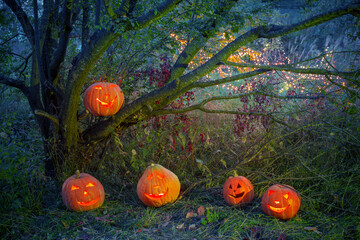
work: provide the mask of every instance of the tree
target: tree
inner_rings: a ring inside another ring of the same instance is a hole
[[[201,65],[189,70],[188,65],[200,51],[205,48],[208,41],[232,22],[233,33],[239,32],[245,17],[241,18],[241,13],[233,14],[232,9],[256,1],[245,2],[234,0],[193,1],[171,0],[156,1],[126,0],[119,1],[101,0],[92,1],[80,0],[44,0],[40,6],[37,0],[29,1],[2,0],[7,6],[6,11],[11,11],[17,22],[10,26],[20,29],[21,36],[9,36],[8,39],[23,41],[19,44],[24,47],[27,55],[19,60],[12,55],[11,61],[21,67],[9,69],[1,66],[0,83],[19,89],[26,97],[35,116],[44,140],[44,148],[48,158],[45,164],[46,175],[55,176],[57,167],[67,162],[73,162],[82,157],[81,153],[86,152],[108,137],[115,130],[122,131],[138,122],[143,121],[153,116],[189,111],[197,109],[207,111],[203,104],[214,100],[232,98],[239,98],[243,94],[206,99],[199,104],[182,109],[169,109],[165,107],[191,89],[207,87],[252,77],[274,70],[297,72],[330,76],[338,76],[358,83],[359,68],[354,71],[338,71],[329,69],[297,67],[293,65],[279,66],[271,65],[241,64],[228,61],[229,57],[240,48],[261,38],[268,39],[276,38],[321,24],[348,14],[359,16],[360,3],[351,4],[318,14],[303,21],[287,25],[259,24],[251,28],[247,28],[245,33],[239,35]],[[102,118],[84,130],[79,125],[81,107],[80,100],[90,71],[97,66],[98,61],[113,45],[117,41],[131,32],[142,31],[150,28],[160,30],[164,36],[169,29],[187,34],[186,46],[182,52],[178,54],[176,61],[172,66],[168,78],[163,86],[147,93],[122,107],[116,115],[106,118]],[[254,70],[216,80],[198,81],[221,65],[254,68]],[[253,94],[267,94],[259,90]],[[272,114],[268,116],[279,122]],[[257,114],[237,112],[235,114]],[[235,23],[234,16],[239,17]]]

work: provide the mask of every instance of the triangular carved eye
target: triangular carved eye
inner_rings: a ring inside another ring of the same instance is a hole
[[[151,172],[147,178],[147,180],[151,180],[153,178],[153,174]]]
[[[268,192],[268,196],[269,196],[272,194],[276,192],[273,190],[269,190]]]
[[[229,189],[232,189],[232,185],[230,183]]]
[[[75,186],[77,185],[72,185],[71,187],[71,191],[79,189],[81,187]]]
[[[85,186],[88,187],[94,187],[96,185],[94,183],[90,182]]]
[[[98,90],[102,90],[103,88],[99,85],[95,86],[93,88]]]
[[[157,173],[157,178],[161,180],[162,179],[164,178],[164,175],[158,174]]]
[[[237,188],[241,188],[241,186],[238,182]]]

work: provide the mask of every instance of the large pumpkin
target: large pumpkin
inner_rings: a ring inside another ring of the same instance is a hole
[[[118,112],[122,105],[124,101],[124,95],[122,91],[119,86],[113,83],[103,82],[97,82],[88,87],[85,92],[83,99],[85,108],[92,114],[96,116],[108,116],[113,115]]]
[[[294,188],[290,186],[286,185],[275,184],[268,188],[266,192],[263,195],[261,202],[262,209],[267,215],[274,216],[280,219],[286,220],[294,217],[300,208],[301,202],[300,196]]]
[[[168,203],[174,202],[178,198],[180,191],[180,183],[178,177],[174,173],[169,170],[158,164],[151,164],[145,171],[142,176],[138,182],[137,187],[137,193],[139,198],[145,205],[155,207],[159,207]]]
[[[226,181],[223,186],[223,196],[225,201],[230,205],[238,205],[238,204],[242,206],[245,205],[250,202],[254,199],[254,190],[253,186],[249,180],[245,177],[241,176],[237,176],[233,177],[229,177]]]
[[[99,207],[103,204],[105,196],[104,189],[101,183],[95,178],[89,174],[76,171],[76,174],[70,177],[63,183],[62,190],[62,198],[64,203],[70,210],[75,211],[87,211]]]

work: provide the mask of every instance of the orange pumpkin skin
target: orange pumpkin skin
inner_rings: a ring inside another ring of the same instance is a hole
[[[268,188],[266,192],[263,195],[261,202],[262,209],[265,214],[276,217],[280,219],[287,220],[293,218],[297,213],[300,208],[301,203],[301,199],[299,195],[296,190],[292,187],[287,185],[275,184]]]
[[[174,202],[178,198],[180,191],[180,183],[178,177],[174,173],[169,170],[158,164],[151,164],[145,171],[142,176],[139,180],[137,186],[137,193],[140,200],[146,205],[152,207],[159,207],[165,205],[165,204]]]
[[[85,173],[78,173],[70,177],[63,183],[62,188],[62,198],[64,203],[70,210],[75,211],[86,211],[100,207],[103,204],[105,197],[104,189],[101,183],[95,178],[89,174]]]
[[[250,202],[254,199],[254,190],[253,186],[249,180],[245,177],[241,176],[238,176],[234,177],[229,177],[226,181],[223,186],[223,196],[225,201],[230,205],[238,205],[243,206]]]
[[[122,91],[119,86],[113,83],[103,82],[99,82],[93,84],[86,89],[84,95],[83,99],[85,108],[93,115],[98,116],[108,116],[113,115],[117,113],[121,107],[124,101],[124,95]]]

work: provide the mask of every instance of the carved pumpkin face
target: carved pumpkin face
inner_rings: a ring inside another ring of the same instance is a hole
[[[275,184],[268,188],[264,194],[261,203],[262,209],[267,215],[274,216],[280,219],[286,220],[294,217],[299,209],[301,204],[301,200],[299,195],[293,187],[286,185]]]
[[[69,178],[63,183],[62,190],[62,198],[64,203],[70,210],[75,211],[85,211],[100,207],[103,204],[105,196],[103,187],[101,183],[97,179],[86,173],[81,173],[77,171],[77,173]]]
[[[137,193],[139,198],[145,205],[155,207],[159,207],[168,203],[174,202],[177,199],[180,192],[180,183],[177,176],[174,173],[158,164],[151,164],[146,170],[138,182],[137,187]]]
[[[250,181],[246,178],[242,176],[239,176],[235,177],[229,177],[226,181],[223,186],[223,196],[225,201],[230,205],[235,205],[240,204],[241,206],[245,205],[253,200],[254,196],[254,191],[253,186]]]
[[[87,110],[92,114],[96,116],[108,116],[113,115],[118,112],[122,105],[124,101],[124,96],[119,86],[113,83],[102,82],[98,82],[93,84],[87,88],[84,94],[84,105]]]

